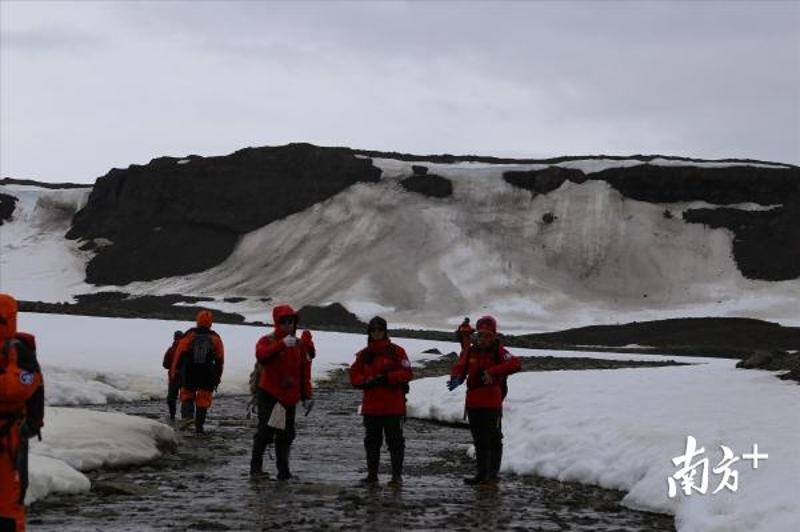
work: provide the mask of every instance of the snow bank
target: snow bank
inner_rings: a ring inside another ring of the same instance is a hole
[[[91,411],[82,409],[49,407],[46,412],[45,426],[42,433],[43,441],[32,440],[30,462],[30,485],[26,498],[28,504],[53,492],[75,492],[90,490],[90,480],[80,472],[107,466],[119,466],[143,463],[159,456],[159,445],[175,442],[175,434],[170,427],[149,419],[116,413]]]
[[[109,402],[163,398],[167,392],[166,371],[162,367],[163,354],[171,344],[174,330],[185,330],[195,324],[189,322],[91,317],[48,314],[20,313],[19,328],[36,335],[40,361],[45,371],[47,403],[57,405],[102,404]],[[222,337],[226,349],[225,371],[219,391],[223,393],[247,393],[248,378],[255,361],[255,344],[260,337],[267,333],[267,328],[218,324],[213,327]],[[325,332],[313,332],[318,354],[312,366],[312,378],[318,380],[326,377],[329,371],[352,363],[355,353],[365,347],[365,335]],[[434,346],[444,353],[458,349],[456,343],[401,339],[397,342],[405,347],[412,362],[432,357],[421,352]]]
[[[733,360],[718,360],[710,364],[680,367],[526,373],[511,377],[504,418],[504,470],[588,483],[628,491],[622,503],[630,507],[674,514],[679,531],[755,532],[800,531],[800,496],[797,489],[800,472],[800,408],[800,389],[796,384],[779,381],[771,372],[735,370]],[[710,472],[708,493],[668,498],[667,479],[678,471],[670,459],[684,454],[686,438],[694,435],[714,468],[722,456],[719,445],[727,445],[737,456],[752,452],[753,443],[770,456],[754,470],[748,460],[732,465],[738,472],[738,492],[724,490],[712,496],[721,478]],[[414,381],[409,398],[409,411],[411,416],[457,422],[463,417],[464,386],[451,393],[445,390],[446,377]]]

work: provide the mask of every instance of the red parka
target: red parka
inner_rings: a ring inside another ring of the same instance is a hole
[[[412,379],[411,365],[403,348],[390,342],[389,338],[376,341],[369,338],[367,347],[356,354],[356,359],[350,368],[350,376],[351,384],[357,388],[364,388],[361,415],[405,415],[406,409],[404,386]],[[386,375],[386,384],[369,387],[368,382],[372,379],[381,375]]]
[[[312,395],[311,374],[311,360],[310,353],[316,351],[309,332],[305,331],[294,347],[287,347],[283,340],[286,335],[277,324],[281,319],[288,316],[296,316],[296,312],[289,305],[278,305],[273,310],[274,333],[259,339],[256,346],[256,358],[262,365],[258,387],[275,398],[285,406],[294,406],[301,400],[311,399]]]
[[[452,377],[465,378],[467,387],[466,402],[467,408],[501,409],[503,401],[503,381],[509,375],[518,371],[521,367],[521,362],[519,358],[510,354],[499,342],[495,341],[494,345],[487,349],[480,349],[474,346],[462,352],[458,361],[451,371]],[[492,384],[484,384],[481,376],[484,370],[493,378]]]

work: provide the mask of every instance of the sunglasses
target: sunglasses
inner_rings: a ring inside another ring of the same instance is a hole
[[[284,325],[288,325],[296,323],[296,319],[292,317],[284,317],[286,318],[281,318],[278,322],[279,324]]]
[[[386,330],[385,328],[379,327],[370,327],[369,330],[369,332],[385,332]]]

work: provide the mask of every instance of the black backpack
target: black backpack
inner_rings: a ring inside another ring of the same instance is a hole
[[[210,365],[215,363],[216,359],[216,354],[212,340],[211,335],[207,333],[198,333],[192,341],[190,363],[194,365]]]

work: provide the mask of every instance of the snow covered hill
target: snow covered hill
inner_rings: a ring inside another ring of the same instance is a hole
[[[325,198],[265,224],[237,235],[230,253],[215,266],[184,274],[115,285],[90,285],[85,282],[87,264],[104,253],[128,260],[128,265],[167,262],[170,252],[134,246],[146,228],[145,240],[159,238],[177,223],[172,206],[189,200],[171,196],[170,182],[191,177],[192,165],[213,164],[204,158],[158,159],[160,195],[165,211],[143,206],[135,239],[118,226],[109,236],[67,240],[71,217],[88,201],[88,190],[54,190],[18,185],[0,185],[0,192],[21,197],[11,219],[1,227],[0,288],[26,300],[63,301],[76,294],[112,289],[134,294],[181,294],[216,298],[208,306],[240,313],[251,319],[268,319],[266,297],[300,305],[339,302],[363,318],[380,311],[396,326],[451,328],[466,315],[497,314],[504,330],[522,332],[550,331],[585,325],[695,316],[739,316],[766,319],[788,325],[800,325],[796,307],[800,286],[797,276],[781,280],[754,279],[742,273],[745,259],[753,266],[753,241],[767,248],[755,269],[769,275],[771,264],[781,262],[781,275],[795,267],[793,241],[785,245],[741,230],[784,222],[800,182],[795,167],[773,163],[692,161],[666,158],[592,158],[551,162],[438,162],[354,155],[381,170],[377,181],[371,173],[322,194]],[[121,217],[137,205],[129,204],[133,177],[102,177],[105,203],[83,211],[105,213],[89,220],[96,228],[107,222],[117,204]],[[649,190],[640,175],[620,172],[641,169],[675,169],[674,181]],[[228,205],[213,231],[236,218],[236,205]],[[337,163],[330,172],[364,171],[359,165]],[[738,217],[746,221],[727,226],[712,219]],[[202,249],[206,242],[200,237],[183,244]],[[243,220],[253,198],[241,198]],[[702,217],[706,223],[687,223],[689,215]],[[264,197],[257,204],[269,209],[271,198]],[[738,173],[708,173],[727,169],[742,170]],[[557,172],[581,170],[564,178]],[[235,303],[222,300],[236,296],[244,299]],[[164,225],[147,227],[150,219]],[[727,178],[730,190],[719,187]]]

